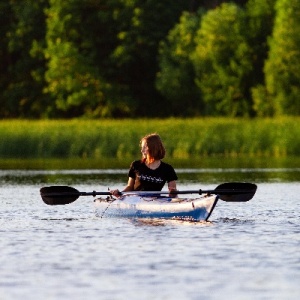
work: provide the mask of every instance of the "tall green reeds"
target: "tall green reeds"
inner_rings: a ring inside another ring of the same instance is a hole
[[[165,144],[167,151],[167,157],[177,159],[189,159],[206,156],[225,156],[230,157],[242,155],[265,157],[300,156],[300,118],[287,117],[276,119],[238,119],[214,118],[180,119],[102,120],[48,120],[34,121],[18,120],[0,121],[0,158],[70,158],[74,157],[127,159],[140,157],[139,142],[142,136],[155,131],[160,134]]]

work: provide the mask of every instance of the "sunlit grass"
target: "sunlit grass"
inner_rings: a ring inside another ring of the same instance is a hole
[[[245,156],[254,157],[277,157],[300,156],[300,128],[299,124],[300,118],[292,117],[286,117],[277,119],[257,119],[251,120],[243,119],[210,118],[186,119],[116,120],[47,120],[33,121],[21,120],[6,120],[0,121],[0,158],[93,158],[99,160],[107,158],[115,158],[122,161],[140,157],[139,142],[141,137],[148,133],[155,132],[160,134],[165,144],[167,151],[167,159],[198,159],[202,157],[220,156],[229,157]]]

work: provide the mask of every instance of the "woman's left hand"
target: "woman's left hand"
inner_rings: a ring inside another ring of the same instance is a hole
[[[178,196],[177,191],[177,189],[172,188],[170,189],[169,190],[169,197],[177,198],[176,197]]]

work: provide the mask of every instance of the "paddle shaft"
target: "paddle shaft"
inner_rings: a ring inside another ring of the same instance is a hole
[[[217,194],[221,195],[242,194],[246,194],[251,192],[252,191],[242,190],[230,190],[226,189],[222,190],[203,190],[199,189],[201,190],[195,190],[175,191],[171,192],[167,191],[137,191],[123,192],[119,192],[119,196],[126,195],[150,195],[152,196],[166,194],[170,195],[175,194],[173,195],[182,194],[200,194],[198,195],[207,194]],[[44,196],[59,197],[69,197],[90,196],[107,196],[112,194],[109,192],[95,192],[97,191],[89,192],[81,192],[77,191],[79,192],[68,192],[54,193],[44,194]]]
[[[136,191],[130,192],[121,192],[120,195],[125,195],[132,194],[139,195],[139,194],[143,195],[147,195],[147,194],[151,195],[168,194],[170,195],[175,194],[175,195],[180,194],[200,194],[198,195],[207,194],[217,194],[222,195],[241,194],[246,194],[251,192],[253,191],[238,189],[222,189],[208,190],[204,190],[200,189],[198,190],[193,190],[175,191],[171,192],[167,191],[140,191],[134,192]]]

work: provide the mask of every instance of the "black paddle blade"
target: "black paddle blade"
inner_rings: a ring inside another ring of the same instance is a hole
[[[79,191],[74,188],[66,186],[50,186],[48,187],[44,187],[40,189],[40,193],[43,200],[47,205],[64,205],[69,204],[75,201],[81,195]]]
[[[256,185],[252,183],[235,182],[232,182],[228,183],[224,183],[219,185],[215,190],[219,195],[221,200],[228,202],[246,202],[252,199],[255,194],[257,189]]]

